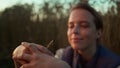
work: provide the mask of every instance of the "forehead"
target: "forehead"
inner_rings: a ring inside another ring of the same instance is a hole
[[[75,10],[71,11],[69,18],[68,22],[69,20],[69,22],[72,21],[88,21],[93,22],[94,18],[92,14],[88,11],[83,9],[73,9]]]

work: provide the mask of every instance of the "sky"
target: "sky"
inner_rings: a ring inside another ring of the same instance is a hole
[[[113,6],[114,8],[114,12],[117,13],[117,6],[115,2],[112,2],[112,0],[98,0],[100,1],[96,0],[90,0],[89,3],[94,5],[91,5],[98,11],[103,12],[103,14],[108,12],[108,10],[110,10]]]
[[[0,11],[4,10],[5,8],[10,7],[18,3],[25,4],[23,3],[33,4],[31,3],[39,4],[43,3],[43,0],[0,0]]]
[[[0,11],[4,10],[5,8],[10,7],[18,3],[23,4],[27,3],[30,4],[34,3],[35,5],[39,5],[43,3],[45,1],[51,1],[53,0],[0,0]],[[64,1],[70,2],[73,0],[58,0],[62,3],[66,2]],[[54,1],[58,1],[56,0],[55,0]]]
[[[39,5],[44,3],[44,1],[46,1],[50,2],[48,1],[53,2],[59,1],[60,3],[71,2],[74,0],[0,0],[0,11],[2,11],[6,8],[10,7],[18,3],[23,4],[27,3],[30,4],[34,3],[36,5],[34,6],[39,6]],[[115,3],[111,2],[109,1],[111,0],[89,0],[89,3],[94,5],[92,6],[98,11],[102,12],[107,13],[107,12],[112,6],[116,9],[117,7]],[[114,11],[117,12],[115,9]]]

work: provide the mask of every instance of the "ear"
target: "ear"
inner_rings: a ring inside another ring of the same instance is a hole
[[[102,35],[102,30],[98,30],[97,33],[97,39],[100,39]]]

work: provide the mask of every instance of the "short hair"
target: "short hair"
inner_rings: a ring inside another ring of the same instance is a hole
[[[84,3],[79,3],[75,5],[70,9],[70,13],[71,12],[76,9],[83,9],[89,11],[94,17],[94,23],[96,27],[97,30],[101,29],[102,31],[103,29],[103,22],[101,17],[97,11],[88,4]]]

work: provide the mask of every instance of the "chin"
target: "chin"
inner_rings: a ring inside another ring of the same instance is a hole
[[[80,50],[84,48],[77,44],[73,44],[71,45],[74,50]]]
[[[74,50],[80,50],[82,48],[78,45],[71,45]]]

